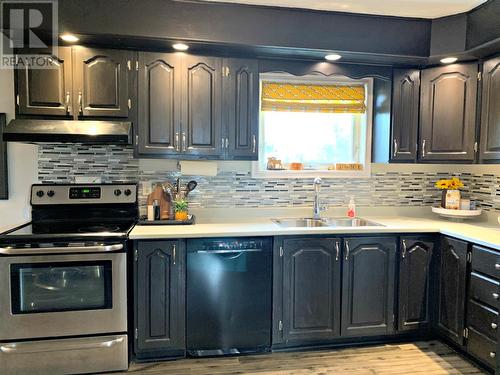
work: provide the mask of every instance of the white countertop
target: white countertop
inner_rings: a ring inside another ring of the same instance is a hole
[[[202,213],[196,224],[192,225],[137,225],[130,234],[130,239],[158,239],[181,238],[256,236],[301,235],[320,235],[330,234],[335,235],[396,233],[394,234],[413,233],[439,233],[500,250],[500,226],[493,221],[492,217],[488,220],[469,222],[454,222],[429,215],[421,209],[406,213],[393,208],[382,209],[366,209],[357,216],[376,222],[384,226],[350,227],[343,227],[283,228],[271,221],[271,218],[296,217],[311,217],[310,212],[302,210],[274,210],[270,211],[260,210],[264,215],[259,216],[254,213],[257,211],[233,210],[233,217],[221,215],[221,211],[208,216],[206,212]],[[332,213],[324,217],[332,217],[341,215]],[[390,215],[380,215],[381,211]],[[239,211],[237,216],[234,211]]]

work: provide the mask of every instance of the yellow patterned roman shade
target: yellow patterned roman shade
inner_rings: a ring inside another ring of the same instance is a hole
[[[337,85],[303,84],[266,81],[262,83],[261,107],[262,111],[306,112],[347,113],[365,113],[366,109],[365,104],[365,87],[362,85]]]

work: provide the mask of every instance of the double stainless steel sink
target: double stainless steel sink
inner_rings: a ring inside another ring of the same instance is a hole
[[[280,218],[278,219],[271,219],[274,223],[282,227],[288,227],[290,228],[295,227],[299,228],[300,227],[356,227],[379,226],[384,226],[378,223],[361,218],[318,218],[320,219],[312,218]]]

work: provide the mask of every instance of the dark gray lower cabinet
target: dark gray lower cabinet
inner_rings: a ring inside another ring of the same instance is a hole
[[[399,292],[399,308],[398,331],[404,331],[428,328],[430,324],[430,297],[431,293],[430,282],[434,243],[433,238],[403,237],[400,243]]]
[[[327,341],[340,336],[340,288],[341,240],[336,238],[307,238],[300,238],[276,239],[275,244],[274,293],[274,325],[273,344],[279,344],[300,343],[312,341]]]
[[[395,277],[396,239],[391,237],[355,237],[344,239],[344,255],[342,293],[342,316],[341,333],[342,337],[357,336],[384,335],[394,332],[394,291]]]
[[[447,237],[443,237],[440,244],[438,254],[438,296],[437,327],[440,334],[450,340],[460,345],[464,345],[464,336],[465,320],[466,284],[467,276],[466,272],[468,243],[463,241]]]
[[[135,307],[134,332],[135,337],[134,344],[135,355],[139,358],[155,358],[184,355],[185,347],[185,242],[181,240],[168,240],[166,241],[139,241],[136,245],[136,252],[134,268],[134,303]]]

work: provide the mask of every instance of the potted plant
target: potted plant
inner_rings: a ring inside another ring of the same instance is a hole
[[[443,179],[436,182],[435,185],[438,188],[442,190],[441,207],[448,209],[460,209],[460,193],[459,189],[465,186],[458,177],[454,177],[450,179]]]
[[[175,218],[175,220],[182,221],[184,221],[188,219],[188,204],[187,200],[183,199],[179,199],[174,202]]]

